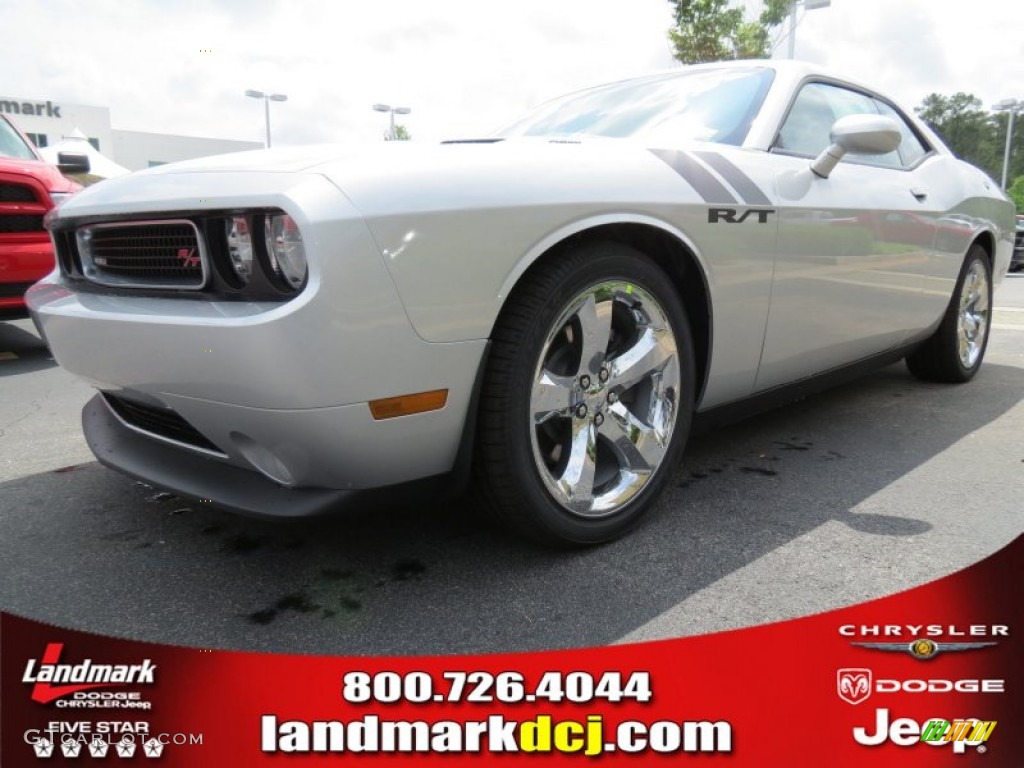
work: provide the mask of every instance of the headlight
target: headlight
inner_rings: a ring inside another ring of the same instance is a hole
[[[253,246],[247,218],[239,216],[229,218],[226,223],[228,250],[231,265],[235,274],[243,284],[247,284],[252,273],[253,263]]]
[[[308,271],[307,262],[300,232],[294,220],[289,215],[272,215],[265,219],[265,239],[267,252],[271,267],[277,277],[288,287],[297,290],[304,284]]]

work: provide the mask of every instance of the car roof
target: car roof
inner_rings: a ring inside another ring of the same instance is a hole
[[[799,82],[812,77],[820,77],[845,83],[875,93],[879,93],[876,88],[866,83],[860,82],[834,70],[809,62],[797,60],[755,59],[739,59],[688,65],[681,65],[631,79],[640,79],[661,77],[674,74],[682,74],[695,71],[760,67],[774,70],[783,81],[792,82]]]
[[[873,86],[816,64],[797,60],[753,59],[740,59],[689,65],[682,65],[642,75],[594,85],[576,92],[581,93],[604,86],[661,79],[677,75],[681,76],[694,72],[728,69],[742,69],[763,68],[772,70],[775,76],[772,88],[743,145],[747,148],[767,150],[770,145],[779,122],[789,107],[791,94],[806,80],[820,79],[867,92],[895,105],[920,132],[928,138],[938,152],[949,153],[948,149],[940,139],[908,109]],[[570,93],[557,98],[574,95]]]

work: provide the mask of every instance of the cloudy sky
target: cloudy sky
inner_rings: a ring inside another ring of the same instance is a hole
[[[370,110],[376,101],[410,107],[413,113],[403,120],[416,140],[487,135],[543,100],[584,86],[674,66],[665,34],[672,18],[667,0],[519,0],[499,3],[480,0],[95,0],[0,0],[3,40],[0,50],[0,90],[4,95],[108,107],[116,129],[252,140],[263,140],[262,104],[243,95],[246,88],[285,93],[289,102],[271,105],[275,144],[379,139],[388,117]],[[803,13],[797,33],[797,55],[871,84],[911,108],[930,92],[971,91],[989,104],[1006,97],[1024,98],[1024,11],[1019,0],[975,0],[970,4],[921,0],[832,0],[832,7]]]

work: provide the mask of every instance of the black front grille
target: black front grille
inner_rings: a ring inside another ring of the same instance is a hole
[[[262,236],[252,236],[253,257],[246,275],[240,275],[235,260],[237,242],[228,235],[240,229],[239,220],[244,220],[248,233],[263,233],[269,216],[282,215],[279,209],[261,208],[242,213],[237,211],[179,212],[166,214],[166,218],[140,217],[116,221],[86,220],[57,216],[50,225],[58,262],[63,273],[74,285],[76,291],[125,294],[154,297],[174,295],[179,298],[237,301],[283,302],[293,298],[301,291],[281,278],[277,264],[269,256]]]
[[[1024,248],[1024,231],[1017,231],[1015,239],[1015,249],[1019,249]]]
[[[172,288],[201,288],[205,280],[204,252],[195,225],[188,221],[162,221],[99,225],[84,228],[78,231],[78,243],[85,276],[101,284],[121,286]]]
[[[25,202],[32,203],[39,202],[31,188],[25,185],[9,183],[0,183],[0,202],[9,203]]]
[[[43,222],[43,216],[39,215],[23,214],[16,214],[12,215],[0,215],[0,233],[17,233],[40,232],[44,231]]]
[[[126,423],[142,431],[177,442],[222,454],[224,453],[173,410],[139,403],[107,393],[103,393],[104,398],[113,411]]]

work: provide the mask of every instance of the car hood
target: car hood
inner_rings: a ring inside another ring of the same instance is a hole
[[[374,167],[379,170],[391,166],[400,166],[404,163],[434,159],[442,163],[458,156],[480,157],[482,153],[507,155],[511,153],[536,151],[541,147],[553,145],[559,146],[602,145],[626,143],[622,140],[593,137],[583,140],[564,140],[539,138],[487,139],[472,139],[432,143],[401,141],[346,144],[321,144],[248,151],[207,157],[161,165],[135,173],[134,176],[158,176],[186,173],[238,171],[297,173],[315,171],[340,163],[356,163],[360,167]]]
[[[367,217],[395,215],[419,211],[488,209],[621,199],[636,200],[632,191],[653,173],[667,171],[665,164],[640,144],[629,141],[598,139],[578,141],[555,141],[544,139],[513,139],[497,141],[457,142],[434,144],[375,145],[367,151],[323,162],[314,169],[334,182]]]
[[[73,192],[81,189],[80,185],[64,177],[56,167],[48,163],[41,161],[20,159],[2,156],[0,160],[0,173],[14,174],[30,177],[42,183],[48,192]]]
[[[439,143],[409,142],[380,142],[362,145],[322,145],[280,148],[218,156],[160,166],[102,182],[78,194],[62,207],[61,216],[122,214],[185,208],[235,207],[249,204],[254,197],[265,196],[268,204],[282,204],[280,196],[312,177],[327,178],[366,218],[445,210],[471,210],[573,204],[585,205],[590,210],[635,210],[639,204],[701,202],[703,198],[659,154],[632,140],[596,138],[576,139],[515,138],[498,140],[485,139]],[[694,149],[744,153],[742,149],[695,143]]]
[[[316,144],[239,152],[205,157],[166,164],[135,172],[133,177],[164,176],[185,173],[237,171],[244,172],[264,172],[299,173],[331,161],[349,157],[379,145]]]

